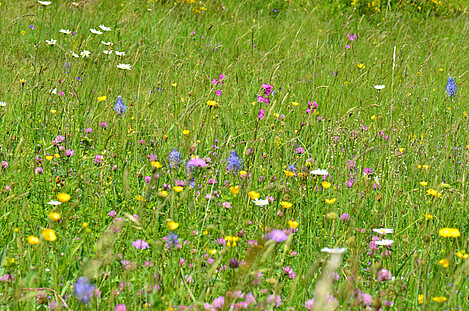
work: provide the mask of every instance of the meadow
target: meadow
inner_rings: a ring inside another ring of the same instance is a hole
[[[440,1],[402,1],[385,4],[378,1],[174,1],[25,1],[0,0],[0,191],[0,310],[469,310],[468,183],[469,150],[467,84],[469,68],[468,15],[463,7],[450,7]]]

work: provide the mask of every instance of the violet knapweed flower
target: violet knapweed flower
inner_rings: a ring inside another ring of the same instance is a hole
[[[139,239],[135,241],[132,244],[137,250],[142,249],[142,250],[150,248],[149,247],[149,245],[146,241]]]
[[[457,92],[457,86],[453,78],[454,77],[449,76],[447,81],[446,90],[446,94],[451,97],[451,96],[455,96]]]
[[[123,115],[126,111],[127,108],[126,107],[124,104],[124,102],[123,98],[119,95],[116,101],[116,103],[114,109],[118,115]]]
[[[288,239],[288,235],[281,230],[275,229],[265,235],[264,238],[266,240],[273,240],[277,242],[283,242],[287,240]]]
[[[170,164],[170,168],[175,169],[177,169],[179,165],[182,160],[181,157],[181,153],[175,148],[173,148],[171,152],[169,154],[168,159]]]
[[[230,152],[230,155],[227,159],[227,165],[226,169],[229,170],[236,172],[237,172],[241,169],[243,160],[239,158],[239,157],[236,151],[234,151],[234,150]]]
[[[91,291],[95,288],[89,283],[89,281],[87,277],[80,277],[74,285],[74,293],[80,303],[87,304],[90,302],[90,295]]]

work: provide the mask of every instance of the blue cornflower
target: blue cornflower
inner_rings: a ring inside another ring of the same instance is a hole
[[[455,96],[457,92],[457,86],[453,78],[453,77],[450,76],[448,79],[446,87],[446,94],[449,96]]]
[[[89,281],[87,277],[80,277],[74,285],[74,294],[76,295],[77,299],[80,303],[87,304],[90,302],[90,295],[91,291],[95,288],[89,283]]]
[[[169,246],[169,248],[176,247],[179,243],[178,239],[178,235],[174,234],[175,233],[170,233],[167,237],[167,242]]]
[[[238,154],[234,150],[230,152],[230,156],[227,159],[227,170],[232,170],[236,172],[240,170],[241,169],[243,160],[239,158]]]
[[[127,108],[126,107],[124,104],[124,102],[123,98],[119,95],[116,101],[116,103],[114,107],[114,111],[115,110],[117,114],[122,115],[125,113]]]
[[[296,167],[292,164],[291,164],[287,166],[286,170],[290,172],[294,172],[296,169]]]
[[[175,148],[173,148],[171,152],[169,154],[168,159],[170,163],[170,168],[172,168],[177,169],[179,165],[182,161],[181,157],[181,153]]]

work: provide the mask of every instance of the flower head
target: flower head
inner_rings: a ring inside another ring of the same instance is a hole
[[[90,295],[92,291],[94,288],[89,282],[88,278],[86,277],[80,277],[74,285],[74,294],[76,295],[77,299],[80,303],[87,304],[90,302]]]
[[[129,64],[118,64],[117,67],[119,69],[127,70],[131,70],[131,65]]]
[[[57,196],[58,200],[62,203],[64,203],[70,200],[71,198],[71,196],[65,193],[59,193]]]
[[[461,234],[459,230],[460,229],[450,228],[443,228],[439,230],[439,235],[443,237],[451,237],[455,238],[460,236]]]
[[[119,95],[117,99],[116,98],[116,103],[114,107],[115,112],[119,115],[123,115],[126,111],[127,108],[126,107],[124,104],[124,102],[123,98]]]
[[[42,234],[44,238],[45,239],[52,242],[56,240],[57,238],[56,234],[55,233],[52,229],[42,229]]]
[[[171,152],[169,154],[168,159],[170,164],[170,168],[172,168],[177,169],[179,165],[182,161],[181,157],[181,153],[175,148],[173,148]]]
[[[288,235],[281,230],[275,229],[265,235],[264,238],[266,240],[273,240],[277,242],[283,242],[287,240],[288,239]]]
[[[454,77],[449,76],[447,81],[446,90],[446,94],[449,96],[455,96],[457,93],[457,86],[453,78]]]
[[[138,250],[141,249],[143,250],[149,248],[149,244],[146,241],[139,239],[133,242],[132,241],[132,245]]]
[[[203,159],[197,158],[192,158],[188,161],[187,166],[190,168],[199,167],[203,167],[207,166],[207,164]]]
[[[234,150],[230,152],[230,156],[227,159],[227,165],[226,169],[232,171],[238,172],[241,169],[243,160],[239,158],[239,157],[236,151],[235,152]]]

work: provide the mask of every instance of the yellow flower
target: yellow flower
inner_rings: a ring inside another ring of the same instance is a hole
[[[106,96],[100,96],[97,98],[99,102],[105,101],[107,98]]]
[[[283,171],[287,177],[290,177],[295,175],[295,173],[285,170]]]
[[[292,203],[284,201],[283,201],[279,203],[283,208],[287,209],[291,207],[292,207]]]
[[[469,258],[469,254],[465,253],[465,251],[458,251],[457,253],[456,251],[456,256],[462,259],[467,259]]]
[[[291,229],[294,229],[298,227],[299,225],[300,224],[296,221],[288,221],[288,225],[289,225]]]
[[[158,162],[156,161],[152,161],[151,164],[152,167],[158,169],[159,169],[163,166]]]
[[[51,109],[50,111],[53,115],[54,114],[57,112],[55,109]]]
[[[436,302],[441,303],[447,300],[448,299],[442,296],[438,296],[440,297],[432,297],[432,300]]]
[[[89,226],[89,223],[85,222],[84,221],[82,225],[85,229],[86,228]]]
[[[427,169],[430,167],[427,165],[423,165],[422,168]]]
[[[58,200],[63,203],[64,203],[70,200],[71,198],[71,196],[65,193],[59,193],[57,196]]]
[[[217,250],[215,249],[210,249],[212,250],[208,250],[208,253],[211,255],[213,255],[217,253]]]
[[[231,192],[235,195],[239,194],[239,185],[238,185],[234,187],[231,187],[229,188]]]
[[[55,212],[51,212],[49,215],[49,217],[51,220],[55,220],[56,221],[60,220],[61,216],[60,214]]]
[[[207,105],[213,107],[218,107],[218,103],[215,102],[215,101],[209,100],[211,101],[207,101]]]
[[[373,114],[371,117],[371,120],[375,120],[376,118],[375,114],[374,116]]]
[[[236,241],[240,240],[239,239],[239,237],[235,236],[225,236],[225,240],[228,241],[227,246],[230,247],[234,247],[236,245]]]
[[[298,106],[300,104],[297,102],[292,102],[293,107],[294,106]]]
[[[177,83],[173,83],[171,84],[173,87],[177,87]]]
[[[248,173],[245,171],[241,171],[239,172],[241,176],[244,176]]]
[[[430,220],[434,218],[434,216],[430,214],[423,214],[423,216],[424,216],[426,220]]]
[[[157,194],[159,196],[163,197],[167,197],[169,195],[168,192],[160,189],[159,190]]]
[[[53,240],[54,242],[57,238],[57,237],[54,231],[50,229],[42,229],[42,234],[44,238],[45,239],[52,242]]]
[[[326,189],[330,188],[331,187],[331,183],[327,182],[328,181],[323,181],[322,183],[322,187]]]
[[[174,230],[178,228],[179,226],[179,224],[178,223],[173,221],[169,221],[167,224],[170,230]]]
[[[422,294],[418,295],[418,300],[419,304],[423,304],[424,300],[424,296],[425,295]]]
[[[142,196],[135,196],[135,200],[136,199],[141,202],[145,201],[144,200]]]
[[[427,187],[428,183],[424,181],[422,181],[421,180],[420,185],[425,187],[426,185]]]
[[[438,196],[440,199],[442,196],[441,192],[439,192],[436,190],[432,189],[428,189],[426,193],[426,195],[431,195],[435,197]]]
[[[360,69],[364,69],[365,67],[365,65],[361,63],[360,63],[356,66]]]
[[[60,154],[57,153],[53,155],[57,158],[60,158]]]
[[[186,129],[181,132],[185,135],[187,135],[191,132],[190,131]]]
[[[443,237],[451,237],[455,238],[460,236],[461,235],[459,229],[451,228],[443,228],[439,230],[439,235]]]
[[[260,194],[254,191],[250,191],[249,193],[248,191],[248,195],[252,198],[250,199],[254,200],[260,197]]]
[[[29,244],[34,245],[39,243],[39,239],[36,237],[32,235],[31,235],[29,236],[28,236],[27,240]]]
[[[337,199],[335,198],[331,199],[325,199],[325,201],[327,204],[331,204],[335,203]]]
[[[53,157],[52,155],[48,155],[44,158],[46,158],[46,160],[50,161],[54,158]]]
[[[23,84],[27,82],[26,81],[23,77],[21,80],[20,78],[20,82]]]
[[[449,267],[449,260],[447,259],[441,259],[440,261],[439,259],[439,264],[440,264],[445,268]]]
[[[179,192],[183,191],[183,187],[179,186],[176,186],[172,188],[177,192]]]

